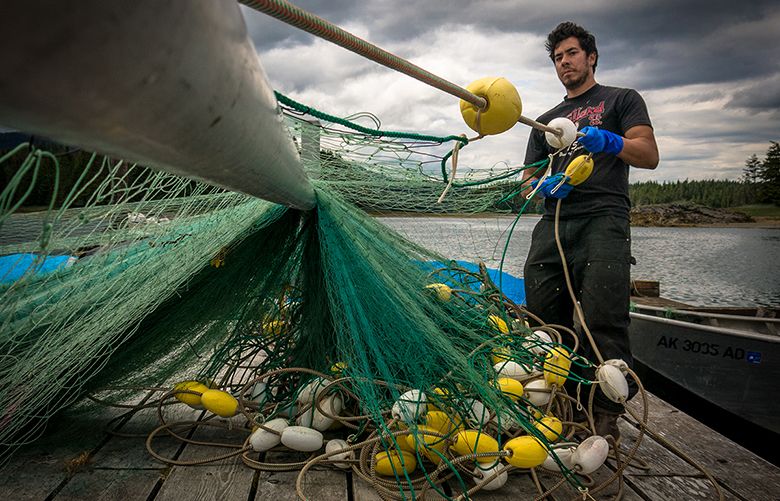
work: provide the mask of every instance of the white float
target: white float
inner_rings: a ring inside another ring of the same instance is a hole
[[[281,443],[287,447],[294,450],[304,452],[312,452],[320,449],[323,444],[323,435],[319,431],[303,426],[289,426],[282,431],[281,439]]]
[[[346,441],[341,439],[336,439],[327,441],[325,448],[325,452],[328,454],[347,449],[351,446]],[[355,454],[354,450],[347,450],[341,453],[332,455],[328,459],[336,461],[340,461],[351,460],[355,458]],[[341,462],[335,462],[335,466],[342,469],[347,469],[351,467],[351,463]]]
[[[545,132],[545,138],[549,145],[556,149],[561,149],[570,146],[577,138],[577,126],[569,119],[565,117],[558,117],[551,120],[548,124],[549,127],[555,128],[561,130],[562,135],[558,136],[550,132]]]
[[[519,381],[528,377],[531,373],[533,371],[524,365],[511,360],[507,360],[495,364],[493,368],[499,376],[511,378]]]
[[[538,407],[542,407],[548,404],[551,398],[550,387],[544,379],[538,379],[527,383],[524,387],[525,389],[524,397],[534,405]],[[547,390],[545,391],[533,391],[535,390]]]
[[[260,427],[251,434],[249,440],[250,445],[255,452],[264,452],[278,445],[281,441],[280,435],[288,426],[287,420],[280,418],[276,418],[265,423],[261,426],[274,430],[279,433],[266,430]]]
[[[466,405],[470,406],[467,416],[467,421],[475,428],[480,429],[490,421],[490,412],[482,402],[476,399],[470,399],[464,402]]]
[[[425,413],[427,409],[427,397],[422,391],[414,389],[402,394],[392,407],[391,414],[394,419],[400,420],[408,424],[415,423],[419,417]]]
[[[554,456],[557,456],[558,460],[568,469],[572,469],[572,457],[576,449],[576,444],[561,444],[561,446],[557,447],[550,451],[548,453],[547,457],[542,465],[543,468],[549,471],[560,472],[561,468],[558,462],[556,461]]]
[[[582,442],[575,450],[571,457],[572,468],[581,473],[589,474],[595,471],[603,465],[608,455],[609,447],[607,440],[600,436],[591,436]]]
[[[332,395],[324,398],[319,405],[327,415],[321,412],[313,405],[297,418],[296,422],[298,425],[310,427],[320,431],[324,431],[331,427],[336,420],[330,416],[338,416],[341,412],[343,408],[343,403],[342,398],[338,395]]]
[[[605,395],[611,400],[618,403],[622,403],[627,400],[629,392],[628,383],[624,375],[618,367],[614,365],[609,365],[605,363],[596,370],[596,378],[600,388]]]
[[[498,476],[481,487],[482,490],[490,491],[499,489],[506,484],[508,477],[506,470],[506,465],[499,462],[493,466],[485,469],[478,467],[475,468],[472,473],[476,481],[479,482],[499,472]]]

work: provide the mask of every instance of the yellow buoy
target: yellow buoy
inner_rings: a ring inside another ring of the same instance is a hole
[[[568,183],[575,186],[580,184],[590,177],[594,166],[594,163],[590,155],[580,155],[572,160],[566,168],[565,175],[569,177]]]
[[[237,413],[238,407],[238,400],[225,391],[213,389],[209,389],[204,391],[201,398],[202,405],[209,411],[222,417],[232,417]]]
[[[465,89],[487,100],[487,107],[481,111],[474,105],[464,100],[460,100],[460,109],[464,120],[471,129],[482,135],[489,135],[502,133],[512,128],[521,116],[522,112],[522,104],[521,99],[515,87],[506,79],[502,77],[486,77],[470,83]]]
[[[183,391],[185,390],[198,392],[202,394],[210,389],[207,386],[197,381],[191,380],[178,383],[174,386],[174,391]],[[199,410],[202,409],[201,395],[199,395],[188,393],[175,393],[175,398],[191,407]]]
[[[497,387],[501,392],[509,397],[513,400],[518,400],[523,394],[524,389],[522,383],[514,379],[506,377],[502,377],[496,379],[495,383]]]
[[[330,372],[334,374],[340,374],[344,372],[347,368],[348,367],[347,363],[342,361],[343,362],[338,362],[332,365],[330,369]]]
[[[562,422],[557,418],[553,416],[547,416],[538,421],[535,426],[539,431],[543,433],[545,437],[549,442],[553,442],[559,439],[563,429]]]
[[[449,433],[456,425],[456,421],[451,416],[444,412],[439,410],[433,411],[429,410],[424,418],[425,424],[428,427],[440,433],[445,434]]]
[[[509,334],[509,329],[507,323],[500,317],[496,315],[489,315],[488,317],[489,323],[496,328],[503,334]]]
[[[282,320],[278,320],[263,321],[261,328],[263,335],[267,337],[271,337],[280,335],[284,333],[287,327],[286,322]]]
[[[407,445],[412,448],[412,452],[417,451],[424,457],[438,465],[442,458],[439,454],[445,450],[447,443],[447,439],[426,432],[443,434],[438,430],[428,426],[419,426],[417,432],[406,436]]]
[[[450,301],[452,294],[452,289],[448,285],[441,283],[434,283],[432,284],[426,285],[426,289],[430,290],[435,291],[438,297],[441,301],[446,302]]]
[[[566,380],[570,370],[571,364],[571,356],[566,348],[558,346],[553,348],[549,351],[544,363],[544,377],[546,382],[551,385],[562,386]]]
[[[375,457],[376,461],[375,471],[380,475],[387,476],[403,475],[405,473],[411,473],[417,467],[417,461],[414,454],[404,451],[400,454],[396,451],[386,451],[378,453]]]
[[[505,346],[501,346],[491,349],[491,359],[494,365],[503,362],[507,361],[511,359],[511,351],[509,347]]]
[[[465,430],[458,433],[455,437],[451,449],[459,455],[464,455],[476,453],[497,453],[499,449],[498,443],[495,438],[476,430]],[[483,463],[496,461],[496,457],[485,457],[476,459],[476,461]]]
[[[439,406],[443,406],[442,400],[446,400],[449,394],[447,390],[441,388],[435,387],[433,390],[434,397],[428,402],[427,407],[428,412],[441,410]],[[435,403],[430,401],[431,400],[439,400],[440,402]]]
[[[504,450],[509,451],[511,455],[504,458],[509,464],[519,468],[534,468],[542,464],[547,457],[547,450],[543,443],[535,437],[526,435],[509,440],[504,446]]]

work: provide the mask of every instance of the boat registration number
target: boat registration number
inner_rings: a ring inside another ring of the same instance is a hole
[[[749,353],[751,359],[755,358],[756,352],[747,352],[742,348],[727,346],[722,346],[715,343],[692,341],[689,339],[680,339],[676,337],[668,336],[661,336],[658,341],[656,346],[662,348],[685,351],[698,354],[737,360],[744,360]],[[754,363],[754,360],[748,360]]]

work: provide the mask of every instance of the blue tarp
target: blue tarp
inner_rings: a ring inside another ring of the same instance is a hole
[[[524,280],[514,276],[506,272],[500,272],[496,269],[488,268],[487,271],[488,275],[495,285],[500,287],[503,294],[515,303],[520,305],[525,303],[525,297]],[[449,267],[448,263],[432,261],[430,262],[420,262],[421,267],[430,271],[436,269]],[[479,266],[475,263],[464,261],[451,261],[456,265],[471,272],[479,272]],[[480,288],[478,283],[473,283],[472,288],[476,291]],[[441,280],[447,284],[447,280]]]
[[[42,276],[53,272],[59,269],[67,267],[76,257],[68,255],[41,256],[31,253],[26,253],[22,254],[13,254],[4,256],[0,256],[0,284],[9,284],[14,282],[25,276]]]

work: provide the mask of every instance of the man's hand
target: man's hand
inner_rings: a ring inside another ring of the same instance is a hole
[[[606,153],[614,155],[620,154],[624,146],[624,142],[622,137],[611,132],[593,127],[588,126],[583,128],[580,132],[586,135],[578,138],[578,143],[584,147],[588,151],[592,153]]]
[[[540,193],[543,197],[560,199],[564,198],[569,194],[573,187],[572,185],[567,182],[568,178],[562,173],[559,173],[545,178],[538,190],[537,193]],[[536,180],[531,183],[531,187],[535,189],[538,184],[538,180]]]

